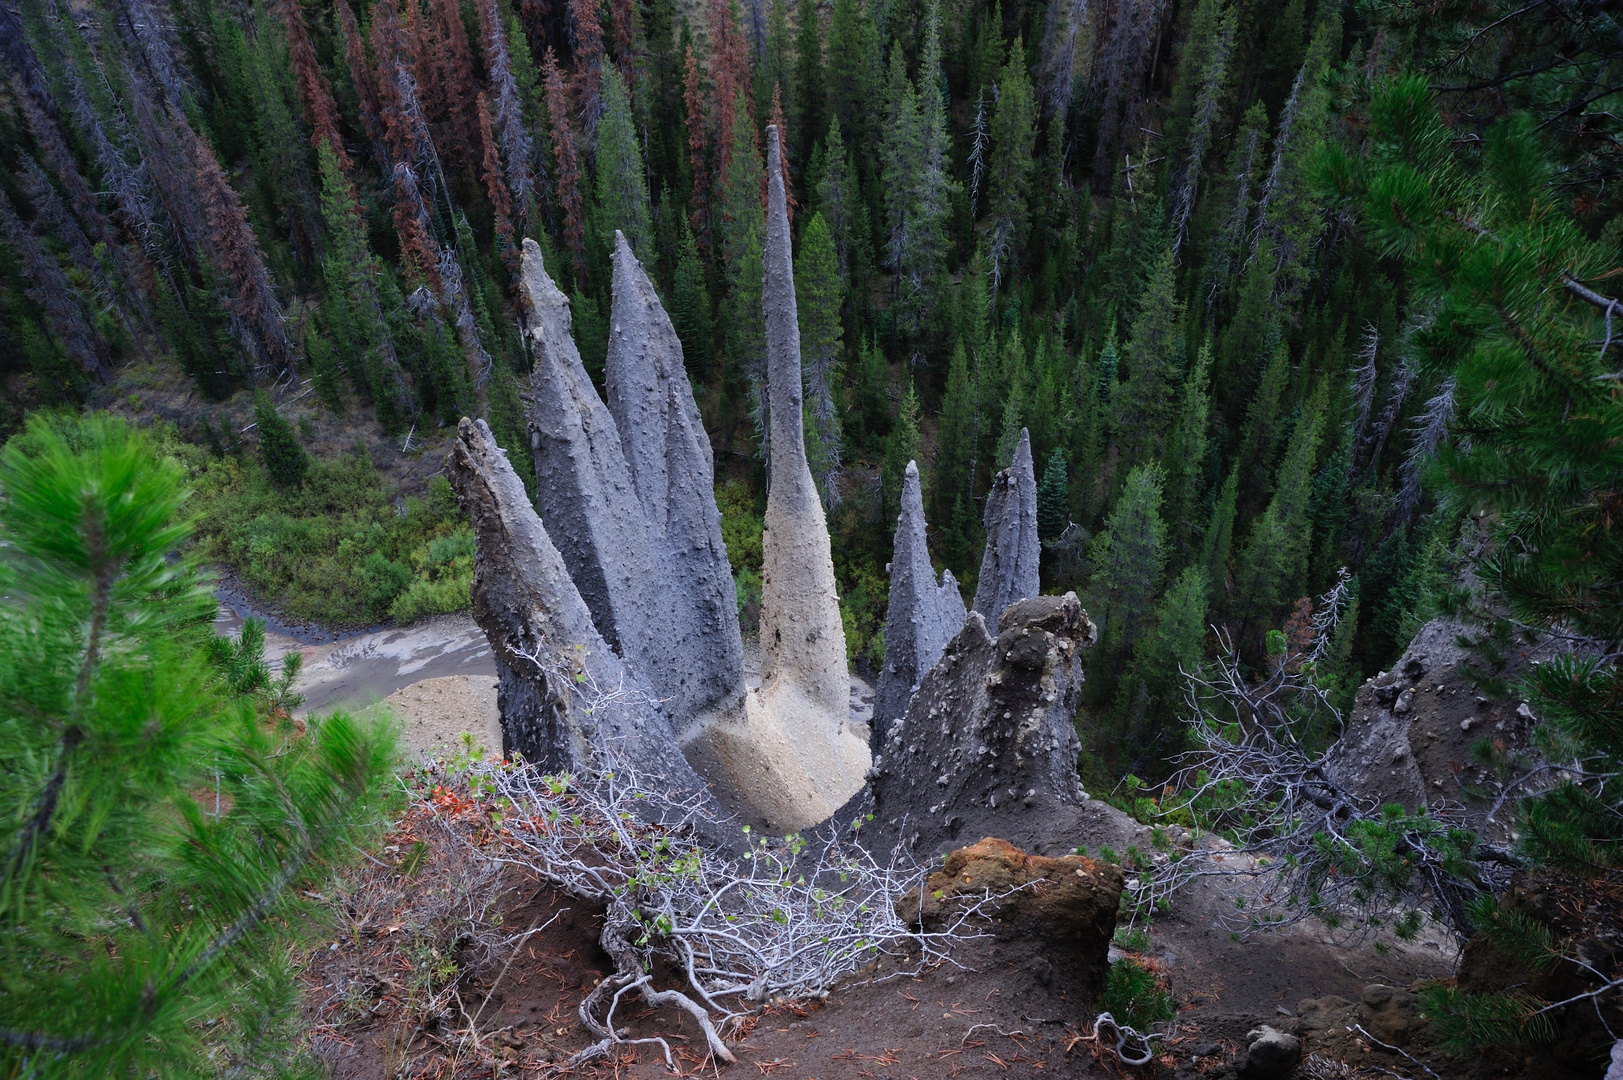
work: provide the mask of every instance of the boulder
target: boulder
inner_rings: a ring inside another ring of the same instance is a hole
[[[948,923],[958,914],[989,896],[1001,897],[990,911],[989,930],[1004,941],[1024,941],[1036,946],[1035,957],[1046,961],[1048,978],[1085,993],[1097,992],[1109,967],[1108,953],[1125,878],[1118,866],[1076,855],[1053,858],[1029,854],[1003,840],[989,837],[950,853],[941,869],[930,875],[923,887],[911,890],[896,901],[896,913],[911,924],[931,931]]]
[[[1302,1059],[1301,1042],[1296,1036],[1282,1032],[1268,1025],[1264,1025],[1249,1032],[1246,1037],[1248,1047],[1244,1061],[1239,1070],[1239,1075],[1246,1080],[1286,1080],[1294,1074]]]
[[[879,680],[870,726],[870,747],[875,757],[881,753],[891,723],[904,714],[915,691],[954,635],[963,627],[967,613],[956,582],[950,571],[943,571],[938,583],[930,560],[917,464],[910,461],[905,472],[900,511],[889,572],[890,585],[885,636],[885,659]]]
[[[1426,1022],[1419,1012],[1415,998],[1407,989],[1380,984],[1372,984],[1364,988],[1357,1009],[1359,1020],[1371,1034],[1387,1044],[1402,1047],[1409,1045],[1414,1035]]]

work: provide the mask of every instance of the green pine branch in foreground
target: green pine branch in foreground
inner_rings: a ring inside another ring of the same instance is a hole
[[[161,457],[147,436],[105,416],[55,420],[36,416],[0,456],[0,716],[0,936],[0,1073],[23,1076],[214,1076],[224,1064],[241,1063],[249,1073],[275,1072],[288,1053],[277,1032],[292,1003],[296,896],[387,811],[393,735],[337,714],[298,733],[268,698],[233,692],[232,684],[271,684],[209,661],[237,651],[208,648],[213,601],[179,546],[189,533],[179,466]]]

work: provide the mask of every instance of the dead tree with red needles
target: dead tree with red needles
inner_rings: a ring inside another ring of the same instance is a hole
[[[563,237],[566,249],[571,254],[578,278],[585,274],[583,209],[580,188],[580,168],[576,146],[569,118],[569,95],[554,52],[548,49],[543,66],[546,104],[551,120],[552,147],[558,170],[557,203],[563,217]]]

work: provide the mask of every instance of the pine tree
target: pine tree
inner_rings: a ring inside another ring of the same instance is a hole
[[[1147,285],[1124,354],[1128,378],[1115,397],[1116,428],[1124,462],[1131,465],[1162,457],[1172,416],[1172,393],[1183,362],[1182,304],[1176,298],[1174,257],[1170,248],[1161,255]]]
[[[918,459],[921,442],[919,424],[920,404],[913,382],[909,380],[892,427],[886,440],[881,470],[881,521],[892,521],[899,513],[903,478],[908,462]]]
[[[1176,411],[1175,425],[1167,444],[1167,507],[1174,550],[1183,553],[1182,562],[1194,559],[1201,533],[1197,511],[1202,497],[1201,487],[1205,477],[1211,355],[1209,342],[1203,342],[1191,370],[1185,380],[1183,398]]]
[[[1148,758],[1160,767],[1182,747],[1182,722],[1178,716],[1187,676],[1200,672],[1206,628],[1205,616],[1209,589],[1204,569],[1199,566],[1186,567],[1155,606],[1153,626],[1136,646],[1130,665],[1118,687],[1112,711],[1117,718],[1125,745],[1114,748],[1119,761],[1125,748],[1135,763]]]
[[[1282,416],[1283,398],[1290,373],[1288,344],[1280,340],[1272,350],[1247,410],[1246,419],[1236,460],[1236,466],[1241,472],[1242,484],[1248,492],[1260,493],[1266,490],[1279,441]]]
[[[1264,514],[1255,522],[1236,566],[1236,610],[1255,629],[1269,629],[1268,620],[1301,592],[1312,540],[1311,524],[1307,516],[1313,474],[1321,441],[1328,388],[1323,380],[1305,405],[1276,478],[1273,495]]]
[[[634,253],[646,265],[652,264],[653,234],[642,154],[636,134],[629,95],[620,72],[611,66],[603,73],[602,88],[604,111],[599,123],[596,165],[597,223],[601,233],[599,242],[609,251],[613,250],[615,229],[623,232]]]
[[[292,1066],[292,1053],[278,1038],[298,1011],[292,959],[310,947],[306,929],[317,924],[303,901],[379,822],[391,818],[393,740],[383,725],[364,726],[345,716],[310,717],[295,730],[286,720],[286,694],[246,655],[253,681],[234,680],[224,661],[241,653],[206,629],[215,605],[184,546],[191,530],[181,511],[189,484],[171,455],[121,421],[101,416],[53,421],[37,418],[0,455],[0,544],[7,550],[6,605],[0,608],[0,762],[7,776],[1,812],[12,824],[4,900],[10,961],[0,973],[0,1068],[19,1074],[40,1070],[45,1047],[52,1075],[179,1075],[223,1069]]]
[[[931,492],[933,515],[938,521],[951,521],[954,504],[970,496],[971,465],[974,455],[974,439],[975,389],[970,376],[967,351],[961,339],[955,346],[950,360],[936,438],[937,454],[933,464]]]
[[[1151,625],[1154,606],[1160,590],[1166,558],[1166,528],[1161,514],[1163,474],[1154,462],[1137,465],[1129,472],[1121,495],[1093,545],[1092,556],[1096,568],[1087,608],[1103,630],[1098,653],[1101,670],[1111,672]]]
[[[565,248],[572,258],[577,278],[585,276],[584,218],[582,201],[580,164],[570,119],[570,100],[561,70],[553,51],[549,48],[543,62],[545,94],[557,180],[555,201],[563,219],[561,228]]]
[[[289,487],[302,483],[309,466],[309,456],[297,439],[290,424],[281,416],[265,392],[260,391],[255,394],[254,406],[260,456],[271,479],[280,486]]]
[[[801,345],[802,368],[805,385],[806,441],[808,462],[826,506],[831,507],[838,501],[837,481],[840,472],[842,431],[832,391],[839,374],[843,332],[841,324],[842,283],[830,231],[821,214],[815,213],[805,227],[795,262],[794,280]]]
[[[872,147],[878,142],[878,119],[884,81],[878,32],[870,9],[859,0],[835,0],[830,21],[828,48],[829,96],[833,114],[843,137],[853,147]]]
[[[674,270],[671,315],[673,326],[682,344],[688,373],[697,383],[703,384],[709,377],[714,354],[710,300],[704,269],[692,229],[684,218],[681,224],[679,252]]]
[[[826,102],[826,73],[816,0],[798,0],[794,66],[789,113],[790,125],[798,141],[798,160],[809,162],[813,147],[824,139],[827,125]]]
[[[1056,448],[1048,460],[1037,490],[1037,522],[1039,539],[1045,541],[1057,539],[1069,522],[1069,495],[1066,460],[1063,451]]]
[[[1019,37],[1009,46],[1008,59],[999,77],[997,102],[990,125],[991,149],[988,176],[988,225],[987,241],[994,294],[1000,290],[1003,279],[1019,262],[1030,226],[1029,196],[1032,182],[1037,114],[1035,96],[1025,65],[1025,52]]]

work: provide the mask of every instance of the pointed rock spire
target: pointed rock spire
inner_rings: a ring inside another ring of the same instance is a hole
[[[521,285],[529,306],[528,332],[533,339],[532,404],[529,426],[537,472],[537,503],[544,519],[554,523],[552,537],[601,635],[625,659],[639,665],[662,630],[653,587],[657,566],[638,495],[633,486],[616,424],[587,376],[571,332],[569,301],[545,271],[539,246],[527,238],[523,245]],[[651,682],[660,683],[656,673],[649,672]]]
[[[478,550],[472,594],[474,617],[491,642],[498,672],[498,692],[505,752],[518,752],[547,772],[613,768],[627,763],[664,792],[704,793],[706,787],[683,758],[659,701],[605,643],[561,556],[531,504],[520,481],[486,423],[463,418],[448,461],[449,478],[474,528]]]
[[[805,457],[802,411],[802,374],[791,248],[778,129],[767,126],[769,188],[764,276],[771,451],[769,495],[765,519],[761,624],[762,684],[751,705],[752,723],[768,724],[792,751],[808,790],[797,799],[794,827],[822,820],[859,788],[870,761],[868,749],[851,728],[849,718],[849,677],[826,518]]]
[[[606,369],[607,400],[652,544],[658,553],[660,603],[666,607],[666,636],[649,644],[659,650],[649,677],[659,676],[661,694],[679,726],[678,737],[685,745],[711,722],[738,719],[744,708],[743,652],[736,607],[736,595],[715,501],[713,455],[684,367],[681,344],[646,272],[618,230],[613,261],[613,295]]]
[[[926,527],[917,464],[910,461],[905,471],[900,511],[890,566],[890,591],[885,636],[885,660],[879,681],[871,724],[870,748],[876,757],[883,748],[890,724],[903,715],[914,692],[941,655],[948,642],[963,628],[967,614],[957,583],[950,571],[945,571],[937,583],[927,548]]]
[[[1010,467],[997,474],[988,495],[984,515],[986,539],[982,565],[972,608],[994,626],[1005,607],[1016,601],[1038,595],[1040,550],[1036,518],[1036,484],[1028,430],[1023,429]]]

